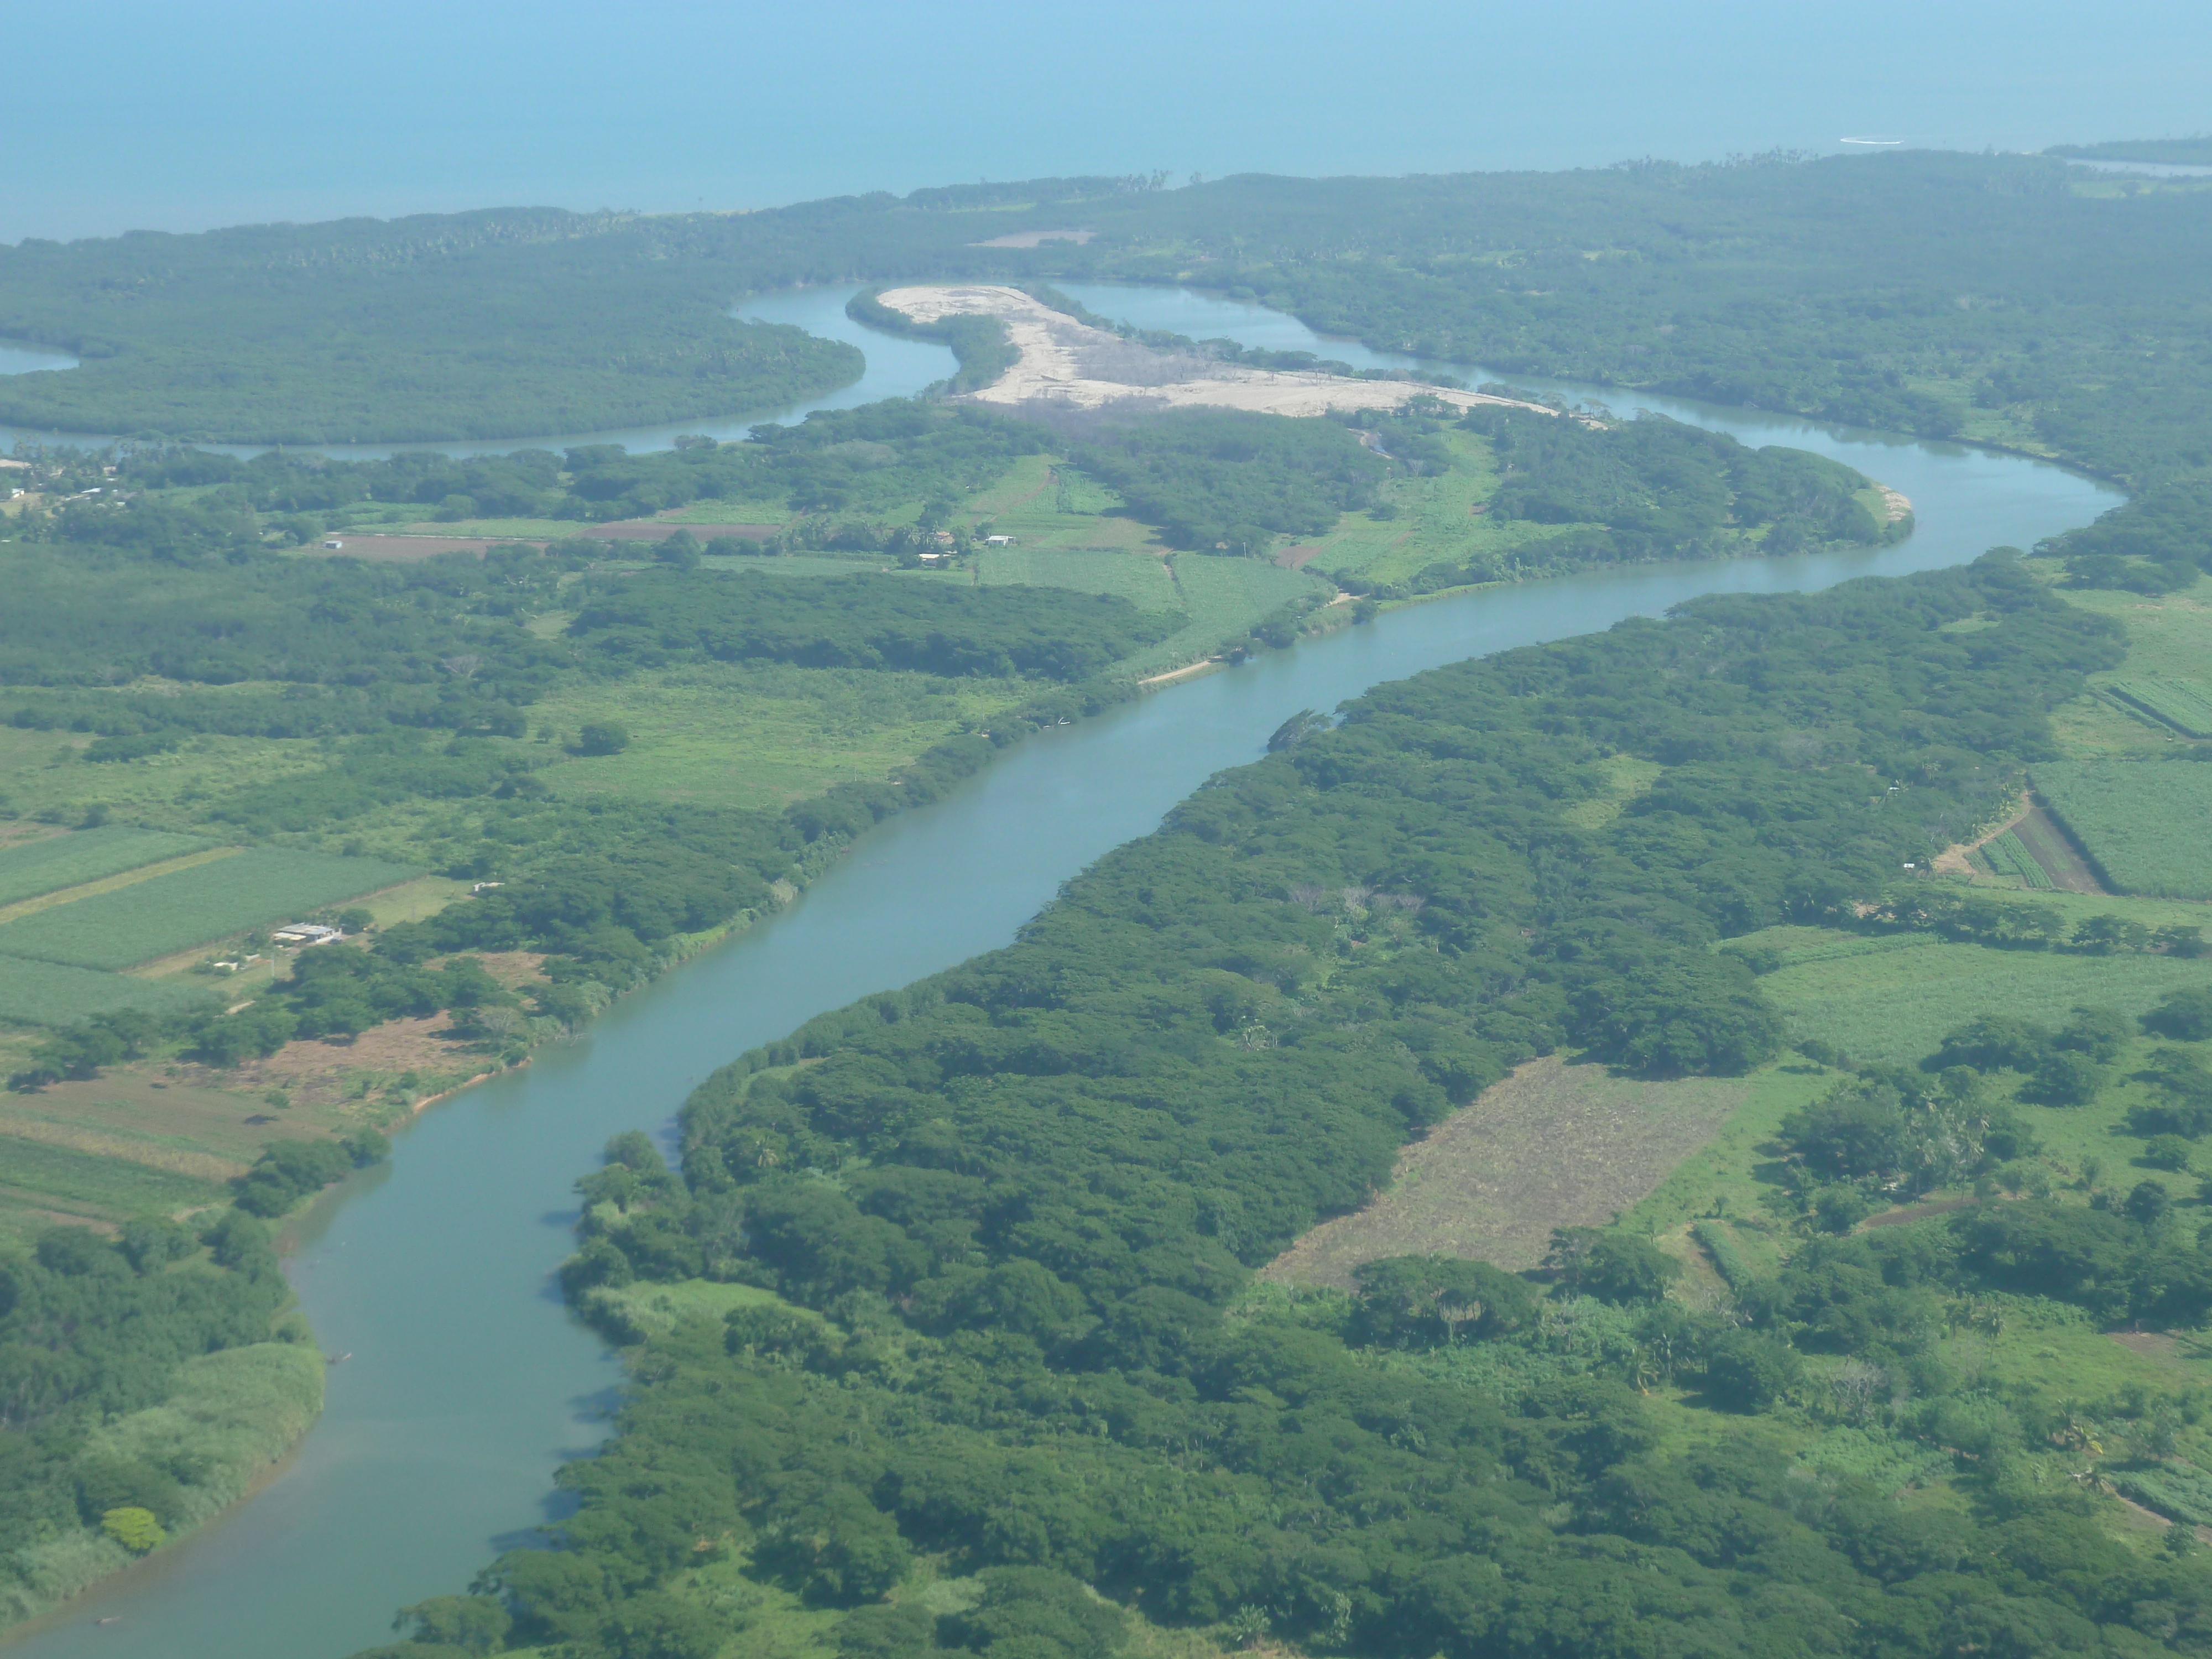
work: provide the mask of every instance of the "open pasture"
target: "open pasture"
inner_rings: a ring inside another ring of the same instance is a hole
[[[116,969],[146,963],[397,884],[418,872],[401,865],[289,850],[257,849],[27,915],[0,926],[0,954],[87,968]]]
[[[210,847],[212,843],[196,836],[114,825],[84,830],[15,845],[0,851],[0,907],[125,872]]]
[[[210,992],[176,983],[142,980],[118,974],[0,955],[0,1021],[27,1025],[59,1026],[127,1007],[164,1012],[210,995]]]
[[[2034,786],[2112,885],[2124,891],[2177,898],[2212,899],[2212,836],[2206,832],[2212,817],[2212,766],[2179,762],[2087,761],[2045,763],[2033,769]]]
[[[1833,1045],[1857,1060],[1911,1064],[1937,1049],[1945,1033],[1980,1015],[2005,1015],[2060,1026],[2076,1005],[2113,1008],[2132,1016],[2148,1011],[2170,989],[2212,984],[2212,960],[2129,954],[2106,956],[1993,949],[1969,944],[1941,943],[1921,948],[1856,953],[1783,968],[1760,979],[1760,985],[1788,1017],[1793,1032]]]

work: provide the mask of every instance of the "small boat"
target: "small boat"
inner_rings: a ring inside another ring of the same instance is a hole
[[[354,1356],[349,1351],[335,1356],[326,1356],[325,1360],[326,1365],[335,1365],[349,1360]]]
[[[94,1622],[96,1627],[109,1626],[121,1622],[121,1615],[108,1615],[96,1619]]]

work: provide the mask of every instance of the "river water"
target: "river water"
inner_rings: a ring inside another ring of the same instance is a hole
[[[1942,568],[2084,523],[2119,499],[2104,485],[2022,459],[1663,400],[1620,398],[1761,442],[1784,441],[1841,459],[1913,497],[1919,526],[1905,543],[1882,550],[1612,570],[1437,600],[1182,684],[1090,721],[1037,734],[942,801],[881,825],[787,912],[621,1002],[580,1038],[428,1112],[396,1141],[391,1163],[327,1194],[299,1226],[290,1272],[325,1349],[353,1356],[331,1370],[327,1411],[289,1468],[250,1504],[72,1603],[11,1644],[8,1659],[317,1659],[384,1640],[396,1607],[463,1587],[494,1553],[551,1516],[554,1467],[599,1443],[620,1379],[614,1359],[562,1310],[551,1274],[569,1248],[570,1186],[611,1135],[632,1127],[664,1131],[691,1085],[722,1062],[820,1012],[1006,944],[1066,878],[1114,847],[1144,832],[1213,771],[1256,758],[1274,726],[1303,707],[1325,710],[1378,683],[1500,648],[1600,629],[1705,592],[1806,591],[1856,576]],[[1270,313],[1197,296],[1085,288],[1093,309],[1180,331],[1346,357],[1352,352]],[[909,391],[873,368],[884,343],[871,337],[872,369],[849,401]],[[795,307],[842,317],[842,289],[790,297]]]

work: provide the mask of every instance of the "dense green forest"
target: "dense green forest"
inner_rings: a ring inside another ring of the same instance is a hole
[[[2118,1548],[2070,1484],[2048,1487],[2026,1449],[2047,1431],[1934,1361],[1930,1322],[1959,1296],[2193,1320],[2212,1307],[2212,1256],[2150,1199],[2117,1211],[2025,1200],[1807,1249],[1745,1291],[1746,1326],[1661,1299],[1677,1264],[1634,1234],[1565,1231],[1535,1281],[1427,1257],[1370,1263],[1357,1295],[1255,1296],[1250,1273],[1321,1217],[1361,1204],[1404,1141],[1528,1056],[1568,1043],[1649,1075],[1742,1071],[1775,1051],[1781,1023],[1744,963],[1714,944],[1778,921],[1846,923],[1869,907],[1913,926],[1897,872],[1948,842],[2053,742],[2046,712],[2120,653],[2112,625],[2057,601],[2002,553],[1966,569],[1800,597],[1706,599],[1674,617],[1427,673],[1286,729],[1270,759],[1217,778],[1152,835],[1103,860],[1003,951],[823,1018],[718,1073],[685,1106],[680,1171],[632,1133],[579,1187],[589,1207],[568,1291],[641,1353],[619,1437],[562,1477],[580,1504],[553,1551],[510,1552],[465,1596],[410,1609],[396,1656],[552,1644],[574,1654],[710,1656],[729,1638],[731,1596],[690,1594],[732,1551],[757,1578],[846,1615],[833,1639],[844,1655],[1106,1654],[1123,1632],[1087,1584],[1151,1620],[1349,1654],[2199,1652],[2212,1603],[2203,1555]],[[2124,1041],[2097,1022],[1964,1030],[1921,1072],[1850,1067],[1782,1133],[1821,1179],[1955,1183],[2030,1150],[1990,1084],[2003,1068]],[[1759,1436],[1669,1432],[1640,1389],[1670,1378],[1721,1425],[1778,1409],[1811,1364],[1885,1379],[1850,1433],[1948,1446],[1960,1508],[1898,1504],[1868,1481],[1796,1477]],[[639,1285],[706,1279],[731,1285],[727,1318],[632,1320]],[[1607,821],[1582,815],[1622,754],[1661,763],[1661,780]],[[885,1595],[925,1561],[975,1586],[954,1604]]]
[[[1347,510],[1373,504],[1372,484],[1388,471],[1386,461],[1364,448],[1352,431],[1336,422],[1227,410],[1194,410],[1157,415],[1075,446],[1072,458],[1077,465],[1116,490],[1133,517],[1157,526],[1173,546],[1251,554],[1265,550],[1276,534],[1322,534]]]
[[[848,375],[841,349],[728,323],[720,310],[738,293],[818,280],[1103,278],[1188,281],[1292,310],[1318,329],[1496,370],[1570,375],[1921,433],[2017,442],[2140,483],[2208,463],[2212,415],[2192,370],[2208,323],[2196,275],[2206,255],[2208,193],[2193,179],[2115,187],[2056,157],[1895,155],[1683,167],[1657,161],[1572,173],[1304,180],[1247,175],[1170,191],[1149,181],[1034,181],[981,200],[946,191],[850,198],[753,214],[586,217],[530,210],[43,245],[0,251],[1,332],[78,349],[84,368],[9,379],[0,416],[36,425],[244,439],[522,434],[736,412],[774,373],[792,388]],[[975,246],[983,210],[993,237],[1079,218],[1097,237],[1029,250]],[[440,353],[465,330],[472,351]]]
[[[649,574],[591,593],[567,629],[586,658],[653,665],[702,657],[725,661],[759,657],[817,666],[895,667],[946,675],[984,674],[1073,681],[1089,678],[1173,630],[1173,623],[1113,596],[1024,587],[970,588],[885,582],[806,581],[752,573]]]

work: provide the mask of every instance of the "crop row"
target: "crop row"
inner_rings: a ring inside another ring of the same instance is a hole
[[[159,861],[208,848],[211,843],[200,838],[173,833],[111,826],[52,837],[0,850],[0,905],[10,904],[125,872]]]
[[[396,884],[414,873],[404,866],[305,852],[258,849],[45,909],[0,925],[0,954],[95,969],[122,969],[188,950],[244,931],[293,919],[301,913]]]
[[[2109,689],[2116,696],[2195,739],[2212,738],[2212,696],[2201,682],[2185,680],[2142,679],[2112,683]]]
[[[2041,890],[2055,890],[2055,884],[2047,871],[2014,833],[2008,831],[1988,843],[1982,849],[1984,859],[1994,874],[2016,876],[2024,881],[2028,887]]]
[[[1717,1220],[1707,1219],[1696,1222],[1692,1228],[1692,1235],[1710,1256],[1717,1270],[1733,1290],[1741,1291],[1752,1284],[1753,1276],[1727,1225]]]

